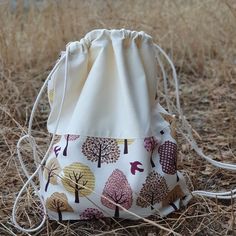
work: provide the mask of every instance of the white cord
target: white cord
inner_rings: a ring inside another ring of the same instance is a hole
[[[158,56],[159,52],[166,58],[172,69],[173,77],[175,84],[176,101],[177,111],[179,114],[180,118],[182,122],[182,127],[187,131],[186,135],[181,129],[180,131],[184,137],[191,146],[196,152],[197,154],[213,165],[219,168],[225,169],[233,171],[236,171],[236,165],[234,164],[224,163],[217,161],[214,160],[210,157],[204,154],[201,148],[199,148],[196,142],[193,137],[191,129],[191,126],[183,115],[180,104],[179,93],[179,85],[177,77],[177,74],[173,63],[166,53],[165,52],[161,47],[155,44],[155,50],[157,59],[159,64],[161,68],[162,71],[163,67],[163,63],[162,65],[160,58]],[[229,199],[236,198],[236,189],[231,190],[233,191],[223,192],[219,192],[197,191],[193,191],[192,194],[195,195],[205,196],[213,198],[225,199]],[[168,84],[165,82],[166,78],[166,74],[162,72],[164,80],[164,83]],[[165,88],[165,96],[167,100],[168,98],[168,94],[166,94],[167,90]],[[169,104],[169,99],[168,102]]]
[[[165,95],[169,94],[168,93],[167,79],[165,70],[162,62],[159,57],[157,53],[156,54],[156,58],[161,69],[164,83],[164,89]],[[170,96],[165,96],[166,104],[169,112],[172,113],[172,111],[170,105],[170,101],[169,97]]]
[[[159,45],[155,44],[155,48],[157,49],[156,52],[156,57],[159,58],[158,56],[158,52],[162,52],[160,53],[166,58],[172,69],[172,73],[175,84],[176,101],[176,103],[177,109],[180,114],[182,114],[180,106],[179,91],[179,85],[177,77],[177,74],[173,63],[169,57],[165,52]],[[161,68],[161,64],[163,68],[163,64],[161,62],[160,66]],[[167,98],[168,96],[168,94],[164,94],[166,95]],[[164,81],[164,83],[165,83],[167,84],[168,83]],[[166,80],[166,75],[165,78]]]
[[[47,216],[47,212],[46,207],[37,187],[34,185],[33,179],[39,172],[39,176],[42,176],[42,166],[46,160],[53,144],[59,123],[62,110],[65,98],[67,84],[68,70],[68,59],[70,51],[70,46],[74,43],[79,43],[77,42],[72,42],[67,45],[66,52],[59,60],[54,67],[48,76],[40,90],[40,91],[33,106],[29,122],[28,130],[27,134],[20,138],[17,144],[17,152],[20,163],[23,170],[27,178],[27,180],[19,192],[15,200],[12,212],[12,221],[16,228],[24,232],[30,233],[39,230],[44,224],[46,220]],[[35,163],[39,163],[37,156],[36,147],[36,143],[34,138],[31,134],[33,121],[36,109],[44,91],[47,86],[48,82],[53,74],[62,62],[65,59],[65,65],[64,84],[62,98],[57,119],[56,124],[55,130],[54,130],[52,139],[46,153],[41,161],[37,166],[37,168],[34,173],[30,176],[28,172],[22,159],[21,152],[21,144],[23,140],[28,139],[30,140],[30,145],[33,151],[33,156]],[[26,188],[29,183],[33,186],[35,192],[39,198],[41,203],[43,207],[43,213],[44,215],[41,223],[37,227],[29,229],[26,229],[20,226],[17,222],[16,217],[17,205],[23,192]]]

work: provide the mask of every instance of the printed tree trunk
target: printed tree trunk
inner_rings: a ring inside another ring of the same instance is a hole
[[[49,183],[50,183],[54,185],[58,184],[57,183],[57,176],[61,171],[61,170],[58,160],[56,158],[52,158],[46,165],[44,169],[44,174],[45,178],[47,181],[45,187],[45,191],[46,193],[49,185]]]
[[[173,210],[178,210],[175,204],[174,203],[177,199],[181,199],[186,196],[185,195],[182,190],[180,186],[178,185],[176,185],[167,195],[163,201],[162,202],[162,206],[164,207],[170,205],[175,209]]]
[[[153,161],[153,153],[156,147],[158,146],[158,142],[156,138],[154,137],[148,137],[144,139],[144,146],[147,151],[150,152],[150,162],[152,167],[153,167],[154,169],[155,165]]]
[[[88,137],[82,146],[82,152],[87,158],[89,160],[93,162],[97,162],[97,165],[99,169],[101,167],[101,163],[113,163],[117,161],[119,159],[120,155],[120,151],[117,143],[115,139],[109,138]]]
[[[64,175],[62,179],[63,186],[64,186],[66,190],[74,194],[75,198],[75,203],[79,203],[79,197],[84,197],[90,195],[94,189],[95,182],[95,178],[89,167],[81,163],[75,162],[68,166],[67,166],[63,169]]]
[[[129,209],[132,205],[133,198],[132,197],[132,190],[130,184],[129,184],[127,179],[123,172],[117,169],[113,171],[111,175],[108,179],[106,183],[102,194],[105,197],[101,197],[101,201],[103,205],[111,209],[115,210],[114,217],[119,218],[119,213],[120,209],[119,206],[118,206],[113,203],[119,204],[126,209]],[[111,202],[106,199],[107,198],[113,201],[114,203]]]
[[[161,145],[158,149],[158,152],[160,156],[160,163],[162,167],[162,171],[167,174],[173,175],[176,174],[177,170],[177,145],[174,143],[170,141],[166,141],[165,143]],[[177,177],[178,179],[178,176]]]
[[[134,141],[134,139],[117,139],[117,143],[120,144],[124,145],[124,154],[128,154],[128,145],[132,144]]]
[[[93,219],[99,219],[104,217],[103,213],[97,209],[95,208],[86,208],[88,209],[84,209],[86,210],[80,214],[80,219],[83,220],[90,219],[88,220]]]
[[[164,120],[168,122],[170,125],[171,134],[172,138],[174,138],[177,142],[177,131],[176,133],[177,126],[176,119],[174,115],[164,114],[166,113],[160,113]]]
[[[145,182],[142,187],[136,202],[137,205],[143,208],[148,208],[146,207],[151,206],[152,211],[153,209],[153,205],[162,201],[167,196],[168,192],[168,187],[166,183],[165,178],[160,175],[155,171],[152,171],[146,178]]]
[[[68,134],[64,136],[66,140],[66,145],[63,151],[63,156],[67,156],[67,152],[69,141],[73,141],[79,138],[81,136],[77,135],[72,135]]]
[[[50,210],[58,213],[58,218],[60,223],[62,220],[62,212],[73,212],[73,211],[72,207],[68,204],[68,200],[66,195],[63,193],[54,192],[48,199],[47,197],[46,204],[46,208]]]

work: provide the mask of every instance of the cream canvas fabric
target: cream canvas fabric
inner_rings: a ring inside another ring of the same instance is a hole
[[[75,42],[70,45],[71,52],[68,61],[68,78],[65,98],[57,131],[57,134],[75,134],[98,137],[129,138],[142,138],[153,135],[153,126],[151,116],[151,112],[155,102],[157,78],[157,65],[154,47],[151,37],[142,32],[135,32],[124,30],[96,30],[89,33],[79,42]],[[65,69],[65,64],[62,64],[54,73],[49,83],[49,91],[53,100],[48,121],[48,129],[52,134],[55,127],[62,98]]]
[[[75,42],[70,45],[71,49],[68,60],[68,79],[59,123],[57,121],[64,85],[65,63],[56,70],[48,84],[48,90],[51,112],[48,121],[48,129],[52,134],[58,124],[56,134],[61,136],[59,142],[54,145],[45,167],[40,192],[45,201],[49,216],[55,219],[81,219],[105,217],[119,217],[133,219],[138,219],[124,210],[124,208],[142,217],[146,217],[157,212],[163,216],[179,208],[181,200],[185,205],[189,199],[189,194],[183,176],[177,170],[177,147],[174,123],[174,117],[158,104],[156,99],[157,87],[157,64],[153,42],[151,37],[143,32],[136,32],[124,30],[96,30],[87,34],[79,43]]]

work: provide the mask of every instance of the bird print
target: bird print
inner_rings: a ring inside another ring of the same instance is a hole
[[[144,169],[137,167],[140,165],[141,165],[143,164],[138,161],[133,161],[135,162],[130,162],[131,168],[131,172],[134,176],[136,173],[136,171],[141,172],[145,171],[144,170]]]

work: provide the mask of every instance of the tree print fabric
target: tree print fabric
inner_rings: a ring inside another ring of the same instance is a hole
[[[176,173],[177,169],[177,145],[174,143],[170,141],[166,141],[165,143],[160,146],[158,150],[160,157],[160,164],[162,165],[162,169],[164,173],[173,175]]]
[[[100,168],[102,163],[112,163],[116,162],[119,158],[120,156],[120,152],[119,147],[116,140],[114,139],[108,138],[104,138],[88,137],[82,147],[82,152],[87,158],[89,160],[93,162],[97,162],[97,167]]]
[[[164,177],[161,176],[161,175],[154,171],[152,171],[147,177],[144,184],[143,185],[142,189],[140,191],[139,196],[136,203],[139,206],[145,208],[149,206],[154,210],[153,205],[160,202],[166,197],[168,192],[168,188]]]
[[[49,210],[54,211],[58,213],[58,218],[60,222],[63,220],[62,217],[62,212],[73,212],[73,211],[72,207],[68,204],[68,200],[66,195],[63,193],[54,192],[46,201],[46,206]]]
[[[83,211],[81,215],[80,213],[80,219],[84,220],[99,219],[104,217],[103,213],[97,209],[95,208],[87,208],[84,212]]]
[[[64,175],[62,182],[65,189],[69,192],[73,193],[75,197],[75,203],[79,203],[80,201],[79,197],[84,197],[91,194],[94,188],[95,182],[95,178],[89,167],[84,165],[81,163],[74,163],[68,166],[67,166],[63,169]]]
[[[71,219],[76,220],[80,219],[82,220],[99,219],[105,217],[109,217],[133,219],[137,219],[124,210],[125,209],[141,216],[145,217],[155,213],[155,209],[163,216],[180,208],[180,202],[186,204],[190,198],[183,176],[177,170],[176,164],[177,160],[177,144],[174,142],[169,129],[165,129],[163,136],[159,131],[157,137],[148,137],[144,139],[127,139],[127,147],[132,146],[132,152],[125,147],[125,139],[119,139],[77,136],[69,135],[62,136],[61,140],[55,144],[49,160],[46,163],[43,174],[42,194],[47,203],[47,208],[50,209],[49,215],[53,212],[53,217],[58,216],[59,220]],[[67,156],[62,155],[66,148]],[[74,142],[72,146],[70,142]]]
[[[43,175],[43,180],[41,192],[47,204],[47,208],[50,209],[49,216],[54,212],[52,218],[57,216],[59,220],[78,219],[84,220],[97,219],[108,217],[136,219],[122,208],[144,217],[154,214],[156,209],[163,216],[180,208],[180,202],[186,204],[189,198],[189,194],[182,175],[176,170],[177,149],[177,145],[173,140],[168,129],[165,129],[165,133],[156,137],[148,137],[144,139],[127,139],[128,148],[132,145],[132,152],[128,149],[128,153],[124,152],[126,148],[124,139],[117,139],[76,136],[70,135],[62,136],[59,142],[55,144],[48,160],[45,165]],[[67,156],[62,155],[67,145]],[[68,137],[68,143],[65,142]],[[74,142],[72,146],[70,142]]]
[[[111,209],[115,209],[114,217],[118,218],[120,209],[119,206],[118,206],[113,203],[119,204],[126,209],[128,209],[131,207],[133,199],[132,196],[132,190],[130,184],[129,184],[127,179],[123,172],[117,169],[113,171],[111,175],[108,179],[106,183],[102,194],[104,197],[100,198],[103,205]]]

